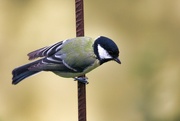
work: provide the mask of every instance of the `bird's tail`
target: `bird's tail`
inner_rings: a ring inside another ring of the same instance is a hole
[[[29,70],[30,67],[37,64],[38,62],[39,64],[39,60],[36,61],[25,65],[24,65],[14,69],[12,72],[13,76],[12,81],[13,79],[12,84],[16,84],[23,80],[24,79],[30,76],[39,72],[41,71],[35,71]]]

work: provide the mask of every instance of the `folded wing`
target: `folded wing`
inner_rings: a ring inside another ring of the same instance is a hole
[[[39,57],[45,57],[53,55],[55,53],[60,50],[62,45],[64,41],[61,41],[57,43],[50,46],[44,47],[42,48],[29,53],[28,56],[29,56],[29,60],[31,60],[35,59]]]

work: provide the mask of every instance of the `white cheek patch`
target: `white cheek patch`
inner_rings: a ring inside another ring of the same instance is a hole
[[[111,59],[113,57],[111,56],[110,56],[108,52],[102,47],[100,47],[102,46],[98,44],[98,51],[100,59]]]

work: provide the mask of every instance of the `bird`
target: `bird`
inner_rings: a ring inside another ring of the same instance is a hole
[[[44,47],[31,52],[27,54],[29,58],[29,60],[33,60],[39,58],[41,59],[39,59],[29,63],[16,68],[12,71],[12,84],[16,85],[24,79],[37,73],[44,71],[50,71],[54,73],[59,76],[66,78],[72,78],[77,81],[87,84],[88,84],[88,79],[86,76],[82,76],[101,65],[112,60],[113,60],[118,63],[121,64],[121,60],[120,62],[119,55],[120,51],[119,51],[118,47],[113,40],[107,37],[103,36],[98,36],[98,37],[94,39],[90,37],[82,36],[81,37],[77,37],[61,41],[49,46]]]

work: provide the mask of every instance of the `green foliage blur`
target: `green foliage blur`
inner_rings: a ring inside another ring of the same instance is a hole
[[[102,0],[85,0],[85,36],[95,37],[102,35],[110,37],[116,42],[120,49],[120,58],[123,64],[119,65],[114,62],[109,62],[87,74],[90,84],[87,85],[87,119],[90,121],[180,121],[180,1],[176,0],[110,0],[106,1]],[[0,121],[77,121],[77,83],[71,79],[67,79],[59,77],[49,72],[42,72],[35,76],[28,78],[17,85],[11,85],[11,72],[14,68],[29,62],[26,54],[34,50],[49,45],[64,39],[75,37],[75,6],[73,0],[1,0],[0,3],[0,96]]]

